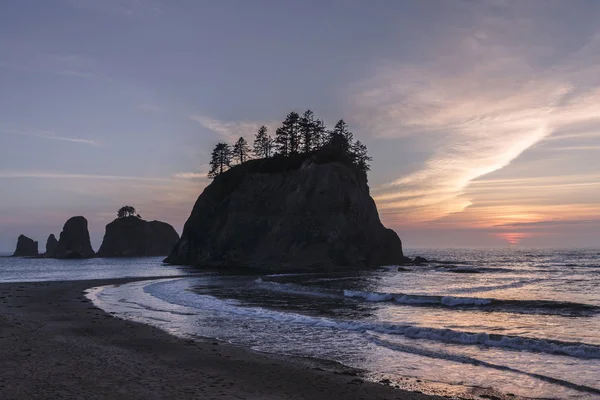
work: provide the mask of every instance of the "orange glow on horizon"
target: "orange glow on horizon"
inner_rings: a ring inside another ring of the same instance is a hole
[[[499,233],[495,235],[497,237],[507,241],[510,245],[516,245],[523,239],[529,237],[533,236],[532,235],[528,233],[512,232],[507,232],[505,233]]]

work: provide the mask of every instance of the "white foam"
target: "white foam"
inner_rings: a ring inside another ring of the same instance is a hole
[[[399,293],[388,293],[368,292],[349,290],[344,290],[344,297],[355,298],[361,298],[367,301],[374,302],[379,302],[392,301],[402,304],[438,304],[451,307],[461,305],[486,305],[491,303],[492,299],[463,297],[441,296],[427,296],[411,295]]]
[[[383,322],[368,321],[336,320],[323,317],[316,317],[267,309],[259,307],[242,307],[239,302],[232,300],[223,300],[207,295],[201,295],[184,290],[180,287],[173,287],[173,285],[180,286],[180,280],[166,283],[154,283],[145,287],[144,291],[158,298],[167,302],[203,310],[209,310],[243,317],[267,319],[282,323],[361,332],[374,332],[387,334],[400,335],[413,339],[421,339],[468,345],[477,345],[564,355],[580,358],[589,358],[600,359],[600,346],[574,342],[573,343],[516,336],[510,336],[490,334],[483,332],[478,333],[416,326]]]

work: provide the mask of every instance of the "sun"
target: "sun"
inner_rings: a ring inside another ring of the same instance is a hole
[[[531,236],[531,235],[527,233],[513,232],[507,232],[505,233],[499,233],[495,235],[497,237],[507,241],[511,246],[517,245],[522,239],[526,238]]]

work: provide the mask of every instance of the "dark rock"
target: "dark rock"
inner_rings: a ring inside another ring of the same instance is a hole
[[[95,254],[91,246],[87,220],[81,216],[77,216],[71,218],[66,222],[60,235],[60,238],[53,254],[52,253],[52,258],[68,259],[75,258],[91,258],[95,256]]]
[[[19,235],[16,249],[13,255],[15,257],[33,257],[38,256],[38,242],[31,239],[23,235]]]
[[[106,232],[101,246],[97,255],[100,257],[131,257],[154,256],[168,256],[176,244],[179,240],[179,236],[173,227],[166,223],[158,221],[153,221],[149,222],[133,216],[115,220],[106,226]]]
[[[397,271],[400,272],[404,272],[413,271],[410,269],[402,267],[398,267]]]
[[[405,260],[400,239],[394,231],[383,226],[363,174],[342,162],[330,161],[320,163],[314,158],[306,157],[295,165],[280,168],[281,161],[276,158],[249,161],[233,168],[217,177],[200,195],[184,228],[182,237],[165,262],[174,264],[216,267],[246,267],[267,270],[321,270],[399,265]]]
[[[412,264],[420,266],[424,265],[429,263],[429,261],[423,257],[417,256],[412,260]]]
[[[58,241],[54,235],[55,234],[50,234],[50,235],[47,240],[46,245],[46,251],[45,256],[48,257],[52,257],[55,250],[58,244]]]
[[[477,274],[482,272],[480,271],[475,269],[463,268],[458,267],[454,268],[448,269],[448,272],[456,273],[473,274]]]

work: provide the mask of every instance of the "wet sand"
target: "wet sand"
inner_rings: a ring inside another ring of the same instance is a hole
[[[156,328],[115,318],[94,306],[84,295],[84,290],[96,286],[123,283],[139,279],[118,279],[87,281],[0,284],[0,399],[269,399],[432,399],[436,397],[400,390],[381,384],[366,382],[348,372],[333,372],[296,360],[262,354],[214,341],[191,341],[174,337]]]

